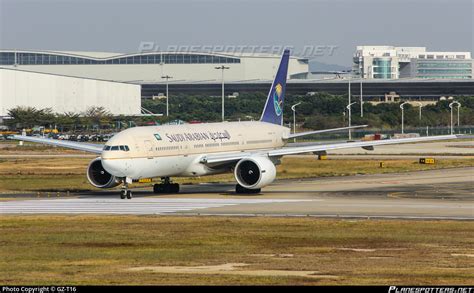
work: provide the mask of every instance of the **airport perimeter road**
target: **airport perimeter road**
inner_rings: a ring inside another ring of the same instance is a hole
[[[19,198],[24,200],[14,200],[0,201],[0,214],[156,214],[254,216],[300,216],[356,218],[362,217],[422,219],[465,219],[474,220],[474,168],[460,168],[395,174],[387,174],[321,178],[300,180],[286,180],[278,181],[264,189],[264,195],[240,196],[233,193],[233,184],[206,184],[182,186],[182,193],[175,195],[156,195],[144,190],[136,190],[134,200],[119,200],[117,191],[75,194],[72,198],[44,199],[32,199],[20,194],[16,195],[3,194],[3,198]]]

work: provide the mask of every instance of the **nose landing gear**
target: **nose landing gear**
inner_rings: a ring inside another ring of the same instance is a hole
[[[121,192],[121,199],[126,199],[124,198],[131,199],[132,197],[132,192],[130,190],[122,189]]]
[[[157,194],[162,194],[166,193],[168,194],[179,193],[179,184],[175,183],[172,183],[169,177],[163,177],[162,179],[161,177],[162,183],[158,184],[154,184],[153,188],[153,192]]]
[[[125,178],[122,182],[123,184],[121,188],[121,192],[120,197],[122,199],[128,198],[126,199],[132,199],[132,194],[131,190],[128,189],[128,183],[126,179]]]

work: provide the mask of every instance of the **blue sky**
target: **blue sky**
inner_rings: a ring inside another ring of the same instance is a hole
[[[473,51],[473,0],[422,0],[414,1],[400,0],[396,1],[374,0],[353,1],[347,0],[319,0],[315,1],[301,0],[291,1],[251,0],[200,0],[196,1],[184,0],[163,1],[153,0],[124,1],[100,0],[95,1],[49,0],[0,0],[0,49],[35,49],[89,51],[136,52],[141,42],[154,42],[162,48],[181,45],[261,46],[284,45],[301,49],[305,46],[336,46],[333,54],[329,55],[327,51],[315,59],[320,62],[349,65],[356,45],[426,46],[429,50]]]

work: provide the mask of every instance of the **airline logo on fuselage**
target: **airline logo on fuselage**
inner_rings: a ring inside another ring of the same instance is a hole
[[[276,115],[279,116],[281,115],[283,111],[282,107],[283,103],[282,96],[282,85],[279,83],[275,86],[273,98],[274,103],[274,107]]]
[[[175,142],[194,141],[213,140],[211,141],[221,140],[219,141],[226,140],[230,140],[231,136],[227,130],[222,131],[218,131],[196,132],[172,133],[174,134],[166,133],[165,135],[168,139],[169,142]]]

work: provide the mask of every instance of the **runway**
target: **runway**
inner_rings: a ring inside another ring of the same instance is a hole
[[[1,203],[1,213],[41,214],[48,213],[73,214],[155,214],[157,215],[169,213],[173,213],[219,207],[227,207],[237,205],[278,203],[288,203],[305,201],[309,200],[255,199],[182,199],[148,198],[138,198],[133,200],[107,199],[99,199],[86,198],[82,199],[59,199],[37,200],[31,200],[16,202]]]
[[[175,195],[156,195],[147,190],[135,190],[133,200],[119,200],[117,191],[79,193],[66,197],[43,199],[26,194],[3,194],[0,203],[0,214],[126,214],[149,215],[202,215],[225,216],[280,216],[354,218],[444,219],[463,220],[474,220],[474,168],[449,169],[391,174],[385,174],[307,179],[303,180],[280,180],[265,188],[262,194],[249,196],[237,195],[233,192],[234,184],[216,184],[182,185],[182,193]]]

